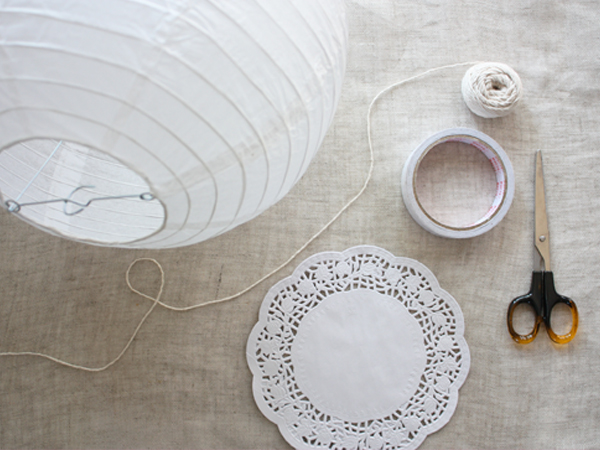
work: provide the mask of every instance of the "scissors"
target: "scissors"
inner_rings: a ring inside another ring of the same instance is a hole
[[[507,324],[510,335],[518,344],[526,344],[532,342],[537,335],[541,323],[544,322],[548,334],[551,340],[562,345],[574,339],[578,325],[578,313],[576,305],[570,298],[558,294],[555,289],[553,272],[551,270],[550,258],[549,235],[546,211],[541,151],[537,151],[536,158],[535,189],[535,228],[534,245],[541,259],[540,268],[543,262],[543,270],[533,270],[530,293],[516,298],[510,303],[507,314]],[[520,304],[527,304],[532,308],[536,316],[535,323],[533,329],[529,334],[521,335],[516,332],[513,327],[513,313]],[[551,325],[551,314],[554,307],[561,302],[570,308],[572,319],[571,329],[567,334],[559,335],[554,332]]]

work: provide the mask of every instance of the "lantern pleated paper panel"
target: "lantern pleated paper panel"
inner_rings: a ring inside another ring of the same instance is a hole
[[[118,247],[164,248],[190,245],[215,236],[253,218],[282,198],[304,173],[321,144],[335,113],[345,68],[347,34],[343,0],[180,0],[0,0],[0,190],[4,207],[17,216],[50,233],[85,242]]]

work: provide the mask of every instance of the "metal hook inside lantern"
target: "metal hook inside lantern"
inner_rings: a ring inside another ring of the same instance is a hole
[[[152,201],[155,197],[152,193],[148,192],[137,194],[114,196],[105,196],[92,198],[84,203],[73,200],[72,197],[77,191],[88,188],[88,189],[92,189],[96,186],[79,186],[70,193],[68,197],[42,201],[24,203],[20,203],[14,200],[7,200],[5,204],[9,212],[18,213],[23,206],[31,206],[54,203],[63,202],[63,211],[65,215],[72,216],[80,213],[92,203],[92,202],[104,200],[112,200],[128,198],[138,198],[144,201]],[[69,203],[79,206],[80,208],[72,212],[68,212],[66,208]]]

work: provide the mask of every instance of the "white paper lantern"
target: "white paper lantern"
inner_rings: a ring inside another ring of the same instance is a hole
[[[0,189],[3,205],[25,220],[49,232],[80,241],[111,246],[153,248],[174,247],[198,243],[252,219],[284,196],[304,173],[322,141],[335,112],[345,68],[347,34],[343,0],[0,0]]]

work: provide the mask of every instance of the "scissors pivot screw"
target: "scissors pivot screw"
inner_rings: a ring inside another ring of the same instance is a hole
[[[546,237],[545,235],[541,235],[539,238],[539,241],[542,242],[546,241]]]

